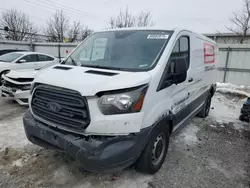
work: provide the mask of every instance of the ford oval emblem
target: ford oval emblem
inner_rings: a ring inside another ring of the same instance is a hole
[[[48,110],[52,111],[53,112],[60,112],[62,108],[61,105],[60,105],[57,103],[53,102],[49,102],[47,105]]]

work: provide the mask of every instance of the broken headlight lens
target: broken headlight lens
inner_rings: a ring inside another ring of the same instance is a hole
[[[24,85],[22,88],[22,90],[30,90],[31,88],[31,84],[26,84],[28,85]]]
[[[98,105],[101,112],[105,115],[128,113],[138,112],[141,110],[144,98],[147,90],[147,85],[146,87],[145,85],[140,87],[133,90],[126,90],[119,92],[104,93],[99,99],[98,101]]]

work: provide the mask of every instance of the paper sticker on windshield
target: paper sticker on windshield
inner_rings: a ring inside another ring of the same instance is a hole
[[[168,39],[169,35],[165,35],[155,34],[149,34],[147,38],[148,39]]]

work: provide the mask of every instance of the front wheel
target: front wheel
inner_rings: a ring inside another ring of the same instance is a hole
[[[156,129],[153,133],[151,137],[141,155],[137,161],[135,165],[136,170],[140,171],[141,172],[152,174],[156,173],[160,168],[162,165],[165,159],[167,152],[169,144],[169,135],[168,126],[164,127],[163,126],[161,127]]]
[[[207,98],[199,114],[197,115],[200,117],[204,118],[208,116],[210,110],[212,97],[211,93],[209,93]]]

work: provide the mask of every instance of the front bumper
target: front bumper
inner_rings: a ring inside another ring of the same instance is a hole
[[[27,138],[33,143],[47,148],[58,150],[66,152],[82,164],[84,169],[93,172],[116,172],[121,170],[131,165],[136,161],[147,142],[147,138],[150,131],[150,129],[143,129],[138,133],[125,136],[119,136],[107,137],[103,136],[99,137],[89,136],[88,137],[71,133],[50,127],[38,121],[34,118],[29,110],[25,114],[23,119],[24,127],[26,134]]]
[[[30,94],[30,90],[24,90],[26,91],[18,90],[14,90],[10,88],[4,87],[6,86],[1,86],[0,89],[0,93],[2,97],[5,97],[12,98],[17,101],[20,105],[28,105],[28,99]]]

